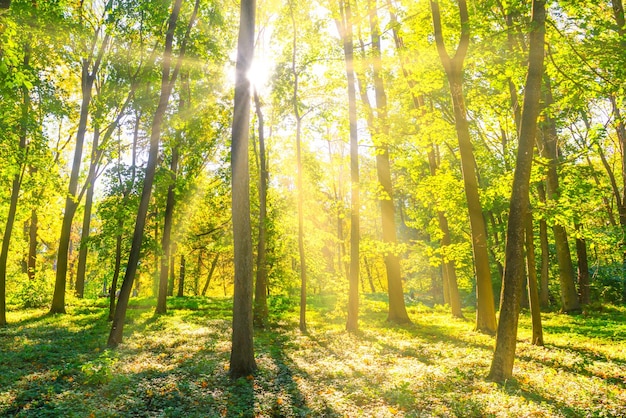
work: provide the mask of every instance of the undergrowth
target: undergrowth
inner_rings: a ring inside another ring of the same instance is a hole
[[[514,378],[501,386],[485,380],[492,354],[493,338],[473,331],[473,321],[453,319],[443,307],[432,308],[409,301],[408,308],[413,324],[399,327],[386,323],[386,302],[380,295],[371,295],[362,301],[359,333],[345,333],[344,305],[331,296],[316,296],[309,299],[308,334],[300,334],[297,325],[297,305],[289,299],[277,298],[270,302],[271,322],[268,329],[255,331],[255,347],[258,371],[255,375],[233,381],[227,376],[230,351],[230,300],[211,298],[170,298],[166,315],[154,316],[153,299],[133,299],[129,308],[124,342],[116,351],[105,348],[109,330],[106,300],[71,301],[66,315],[47,316],[45,310],[13,310],[8,313],[9,326],[0,330],[0,416],[65,416],[88,417],[138,416],[205,417],[385,417],[468,416],[519,417],[537,416],[594,417],[626,417],[626,308],[608,307],[576,316],[547,313],[543,315],[545,347],[530,346],[530,318],[522,313]],[[466,319],[474,313],[465,311]]]

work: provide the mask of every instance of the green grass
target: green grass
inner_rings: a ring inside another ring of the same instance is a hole
[[[626,308],[611,307],[579,316],[543,314],[546,347],[530,346],[530,321],[526,312],[521,316],[515,378],[502,386],[486,381],[494,339],[473,331],[473,321],[453,319],[442,307],[429,308],[418,303],[407,306],[414,325],[398,327],[387,325],[385,299],[377,295],[362,299],[361,331],[355,335],[344,332],[343,304],[330,295],[309,298],[308,335],[297,331],[297,305],[283,298],[272,299],[272,327],[255,335],[258,374],[231,382],[228,376],[230,345],[230,300],[206,298],[172,298],[168,303],[168,315],[153,316],[154,299],[133,299],[128,312],[124,343],[116,351],[105,348],[108,330],[106,301],[72,301],[67,315],[48,316],[45,310],[8,311],[9,327],[0,330],[0,416],[58,416],[95,417],[127,416],[236,417],[385,417],[468,416],[521,417],[540,416],[597,417],[626,416]]]

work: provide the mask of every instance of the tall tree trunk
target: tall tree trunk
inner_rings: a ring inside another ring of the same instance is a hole
[[[93,69],[89,70],[93,63],[88,59],[84,59],[82,65],[81,87],[82,95],[81,108],[74,155],[69,184],[68,194],[66,198],[64,214],[62,224],[57,257],[55,286],[50,313],[65,313],[65,295],[68,266],[68,254],[72,223],[78,203],[77,196],[78,182],[82,157],[82,151],[84,143],[89,113],[89,107],[91,102],[93,85],[100,66],[101,60],[108,45],[109,37],[107,34],[99,50],[98,58],[93,64]]]
[[[493,334],[496,330],[495,310],[487,244],[487,231],[479,198],[477,177],[464,100],[462,83],[463,79],[463,64],[469,44],[469,19],[466,0],[459,0],[458,4],[462,29],[459,44],[454,57],[450,58],[446,50],[442,32],[438,1],[431,1],[431,6],[435,36],[438,52],[446,73],[450,88],[454,112],[455,124],[459,145],[462,173],[469,214],[476,278],[477,307],[476,318],[476,329],[487,334]]]
[[[563,225],[555,224],[552,229],[554,234],[558,265],[561,290],[562,312],[576,312],[580,311],[580,305],[575,284],[574,272],[568,240],[567,233]],[[557,169],[558,163],[557,140],[557,135],[555,121],[548,113],[542,129],[542,134],[543,145],[540,150],[543,158],[548,159],[547,182],[547,196],[548,200],[557,201],[560,195]],[[553,101],[550,80],[546,75],[545,79],[545,105],[548,110]]]
[[[342,39],[344,54],[348,94],[350,150],[351,212],[350,210],[351,223],[349,281],[348,307],[346,327],[347,331],[354,332],[358,330],[359,295],[360,258],[359,251],[360,236],[359,195],[359,174],[356,93],[354,67],[353,29],[352,14],[350,0],[342,1],[339,4],[341,19],[338,25]],[[338,229],[341,233],[341,223],[338,221]],[[341,265],[341,258],[338,263]]]
[[[528,299],[532,320],[532,345],[544,346],[543,337],[539,296],[537,282],[535,254],[533,222],[532,212],[529,209],[526,219],[525,230],[525,240],[527,267],[527,281]]]
[[[545,0],[533,0],[528,68],[520,128],[517,159],[510,202],[505,253],[505,268],[500,306],[500,314],[496,340],[496,345],[489,375],[490,380],[500,382],[511,377],[514,363],[521,293],[524,274],[524,247],[529,199],[530,178],[537,125],[537,120],[539,115],[544,56],[545,22]]]
[[[376,166],[378,181],[381,188],[379,203],[381,210],[383,242],[387,246],[384,257],[387,274],[389,302],[389,307],[387,320],[399,324],[411,322],[406,311],[402,282],[400,260],[395,253],[395,246],[397,242],[397,236],[395,218],[395,211],[388,145],[389,131],[387,100],[382,71],[381,46],[379,23],[375,0],[368,0],[369,19],[371,36],[374,87],[376,102],[377,124],[372,131],[376,153]]]
[[[0,251],[0,327],[7,326],[6,313],[6,284],[7,266],[10,241],[14,225],[16,215],[19,196],[24,170],[26,166],[25,161],[27,149],[28,121],[30,110],[30,91],[24,86],[22,89],[22,102],[21,117],[19,131],[19,156],[18,161],[19,167],[14,174],[8,213]],[[23,62],[24,67],[28,67],[30,59],[30,46],[26,44]]]
[[[108,321],[113,321],[115,311],[117,286],[121,269],[123,228],[124,226],[124,215],[119,216],[118,221],[116,239],[115,259],[113,276],[109,292],[109,308]],[[121,207],[124,208],[128,203],[130,194],[134,185],[136,176],[136,168],[137,148],[139,136],[139,132],[141,121],[142,112],[136,112],[131,152],[131,179],[124,188],[121,176],[119,178],[119,185],[123,190]]]
[[[621,245],[622,255],[622,302],[626,305],[626,127],[620,113],[620,109],[617,104],[614,96],[610,98],[612,105],[616,123],[615,127],[620,145],[621,154],[622,182],[623,187],[621,199],[617,193],[616,198],[618,204],[620,224],[622,230],[622,241]],[[626,49],[626,22],[623,4],[622,0],[611,0],[614,16],[619,37],[619,43],[622,50]]]
[[[590,303],[590,279],[588,263],[586,240],[582,237],[576,237],[576,245],[578,264],[577,262],[578,278],[579,300],[581,304],[585,305]],[[575,226],[579,234],[582,227],[578,222]]]
[[[267,269],[267,230],[266,226],[267,222],[267,199],[268,177],[266,158],[265,142],[264,121],[260,99],[255,89],[254,94],[255,108],[258,121],[259,153],[259,215],[256,280],[253,317],[255,325],[260,328],[264,328],[267,324],[269,313],[267,303],[267,278],[268,274]]]
[[[146,220],[156,169],[161,128],[174,82],[178,72],[178,65],[170,78],[173,39],[182,0],[175,0],[168,22],[162,68],[161,92],[158,104],[154,116],[151,128],[150,145],[143,187],[135,225],[129,258],[126,269],[107,345],[114,348],[121,343],[123,338],[123,329],[126,312],[132,288],[140,257],[141,247]],[[190,19],[190,27],[193,23],[193,19]]]
[[[250,115],[250,85],[247,76],[253,57],[256,4],[255,0],[241,0],[240,17],[237,53],[231,157],[232,171],[232,222],[233,226],[235,271],[232,346],[230,360],[230,374],[233,379],[248,375],[256,370],[253,341],[253,271],[249,185],[249,159],[248,155]]]
[[[299,328],[301,332],[307,333],[306,318],[307,278],[304,242],[304,231],[303,208],[304,194],[302,178],[302,161],[301,148],[302,116],[300,112],[298,101],[299,74],[296,68],[297,34],[297,29],[293,1],[289,1],[290,8],[293,34],[292,49],[292,65],[291,70],[294,78],[293,85],[292,105],[296,122],[296,151],[297,173],[297,183],[298,195],[297,199],[298,215],[298,244],[300,267],[301,288],[300,297],[300,307]]]
[[[100,130],[98,126],[94,126],[94,130],[90,164],[88,176],[88,186],[85,203],[82,228],[77,270],[76,279],[76,294],[78,298],[83,298],[88,250],[88,241],[90,233],[90,225],[95,183],[96,180],[97,158],[99,143]]]

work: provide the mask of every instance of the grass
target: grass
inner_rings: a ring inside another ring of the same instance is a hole
[[[473,321],[453,319],[442,307],[430,308],[417,303],[407,306],[414,325],[398,327],[387,325],[385,300],[376,294],[362,300],[361,331],[355,335],[344,332],[343,304],[330,295],[309,298],[308,335],[297,331],[297,307],[282,297],[272,300],[273,322],[268,330],[255,332],[255,344],[258,374],[233,381],[227,376],[230,350],[230,301],[226,299],[196,298],[171,298],[167,315],[153,316],[154,299],[132,299],[123,344],[116,350],[105,349],[109,328],[106,318],[106,300],[72,302],[66,315],[48,316],[45,310],[9,311],[10,326],[0,330],[0,416],[65,416],[90,417],[137,416],[232,417],[425,417],[429,416],[558,417],[626,417],[626,308],[610,307],[586,315],[568,316],[551,313],[543,314],[546,348],[530,346],[530,318],[522,314],[514,378],[502,386],[486,381],[494,339],[472,331]]]

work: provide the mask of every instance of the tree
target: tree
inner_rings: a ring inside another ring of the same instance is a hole
[[[234,244],[235,272],[235,283],[234,292],[232,346],[230,360],[230,374],[233,379],[252,374],[256,369],[253,343],[252,290],[253,285],[252,272],[252,245],[251,234],[248,148],[250,116],[250,83],[247,76],[253,58],[256,0],[241,0],[236,68],[235,91],[232,130],[231,160],[232,172],[232,217]]]
[[[268,174],[266,158],[266,154],[264,126],[264,119],[261,101],[255,88],[254,95],[255,109],[258,121],[259,157],[259,218],[257,252],[256,275],[254,305],[254,309],[253,316],[255,325],[260,328],[264,328],[268,320],[267,291],[267,281],[268,277],[267,270],[267,230],[266,226],[267,220],[267,202]],[[214,262],[212,265],[211,272],[214,270],[214,265],[217,261],[217,254]],[[207,287],[209,282],[211,274],[210,272],[207,282]]]
[[[175,0],[168,21],[163,59],[161,67],[162,74],[161,83],[161,90],[158,105],[153,118],[151,129],[149,152],[141,198],[137,214],[130,253],[110,333],[107,345],[114,348],[121,343],[123,338],[123,328],[129,299],[138,265],[146,220],[156,169],[161,130],[170,95],[180,69],[181,61],[180,59],[171,73],[171,63],[174,37],[182,0]],[[195,19],[190,19],[188,32],[193,25]],[[184,41],[181,46],[180,58],[184,50]]]
[[[25,162],[27,148],[28,122],[30,107],[30,92],[28,87],[25,83],[21,89],[22,96],[21,113],[21,117],[19,123],[19,131],[18,166],[14,168],[15,173],[12,181],[11,194],[8,213],[0,251],[0,327],[7,325],[6,316],[6,286],[7,262],[11,237],[14,225],[20,191],[23,177],[26,165]],[[27,44],[24,49],[23,67],[27,68],[30,64],[30,46]]]
[[[544,55],[545,23],[545,0],[533,0],[529,51],[528,68],[520,127],[518,149],[511,196],[507,231],[505,268],[500,306],[500,314],[494,354],[488,379],[499,382],[511,377],[514,363],[520,302],[524,273],[524,245],[529,199],[530,177],[532,165],[534,143],[537,131],[537,120],[539,115]]]
[[[353,25],[350,0],[339,1],[341,19],[338,23],[339,30],[342,38],[345,62],[348,95],[349,113],[350,159],[351,208],[350,213],[350,256],[348,310],[346,329],[352,332],[358,331],[359,290],[358,292],[360,259],[359,250],[360,239],[359,198],[359,163],[356,100],[356,94],[354,68]]]
[[[70,245],[70,238],[73,219],[78,205],[78,185],[83,148],[86,134],[89,115],[89,111],[93,93],[93,85],[100,70],[104,55],[110,46],[111,36],[103,24],[95,30],[91,42],[91,48],[81,62],[81,91],[82,97],[79,123],[76,135],[76,142],[65,207],[59,242],[56,271],[56,280],[50,313],[65,313],[65,295],[68,266],[68,252]],[[105,8],[104,14],[101,18],[101,23],[111,12],[112,2],[109,1]]]
[[[474,157],[467,118],[463,92],[463,63],[469,46],[470,38],[469,17],[465,0],[459,0],[458,5],[461,24],[461,36],[455,55],[451,59],[446,50],[442,30],[438,1],[431,1],[431,7],[435,37],[438,53],[444,68],[448,81],[452,99],[455,125],[459,146],[464,186],[468,207],[476,276],[477,309],[476,314],[476,329],[492,335],[496,330],[496,322],[493,292],[487,247],[487,232],[479,197]]]

